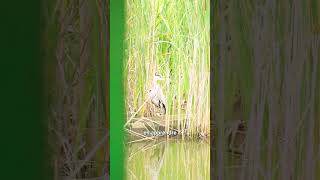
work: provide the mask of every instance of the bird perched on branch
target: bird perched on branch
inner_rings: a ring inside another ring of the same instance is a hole
[[[162,75],[156,74],[155,74],[152,85],[151,89],[149,91],[148,95],[152,103],[153,104],[160,109],[161,114],[166,114],[167,109],[166,108],[166,99],[161,88],[160,87],[157,82],[158,81],[164,80],[165,79],[160,76]]]

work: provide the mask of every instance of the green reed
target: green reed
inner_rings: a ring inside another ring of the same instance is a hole
[[[209,104],[210,94],[209,92],[210,84],[209,80],[210,76],[209,39],[210,41],[209,29],[210,13],[208,0],[194,1],[186,1],[182,0],[172,1],[168,0],[152,1],[142,1],[126,0],[126,44],[124,72],[126,95],[126,106],[128,118],[134,114],[143,116],[147,116],[150,106],[148,103],[144,103],[147,99],[147,92],[151,87],[151,83],[155,72],[160,73],[166,80],[160,83],[161,86],[167,99],[167,107],[166,124],[167,130],[171,126],[178,126],[178,128],[184,128],[186,133],[191,134],[204,133],[209,135]]]

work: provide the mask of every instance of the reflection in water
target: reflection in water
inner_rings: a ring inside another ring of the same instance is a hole
[[[142,180],[163,180],[161,179],[170,180],[170,179],[177,180],[205,180],[210,178],[210,147],[209,142],[201,141],[166,140],[162,141],[152,141],[139,143],[135,143],[127,145],[127,180],[135,179]]]

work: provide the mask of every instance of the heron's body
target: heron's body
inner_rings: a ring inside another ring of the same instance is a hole
[[[158,75],[156,75],[153,81],[153,85],[151,89],[149,91],[149,97],[151,101],[156,107],[160,108],[162,114],[166,114],[166,104],[165,95],[164,97],[163,92],[159,85],[157,83],[158,80],[162,80],[162,78]]]

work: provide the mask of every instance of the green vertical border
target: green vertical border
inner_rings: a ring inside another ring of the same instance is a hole
[[[43,78],[40,41],[41,27],[40,0],[32,1],[1,1],[0,10],[1,27],[0,30],[0,111],[1,129],[0,133],[1,145],[0,152],[2,156],[0,165],[1,171],[0,179],[5,180],[30,180],[43,180],[47,177],[45,153],[45,141],[46,143],[44,112],[45,110],[43,100]]]
[[[124,0],[110,0],[110,176],[111,180],[120,180],[124,179],[124,135],[123,129],[124,117],[124,110],[123,85],[122,72],[123,66],[124,26],[124,17]]]

